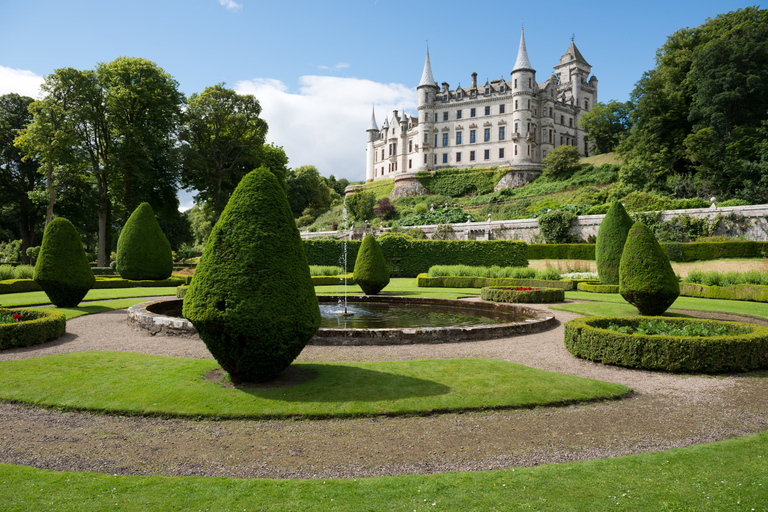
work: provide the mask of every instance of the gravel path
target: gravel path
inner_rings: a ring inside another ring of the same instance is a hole
[[[275,478],[354,477],[496,469],[608,457],[690,445],[768,430],[768,412],[763,405],[768,395],[768,377],[764,372],[738,376],[681,376],[606,366],[576,359],[563,347],[563,323],[547,332],[488,341],[388,347],[307,347],[298,358],[299,362],[398,360],[427,358],[486,357],[510,361],[546,370],[624,384],[636,392],[625,400],[555,408],[438,415],[426,417],[307,421],[194,421],[72,413],[0,403],[0,462],[52,469],[127,474],[196,475]],[[125,310],[78,317],[68,322],[66,336],[38,347],[2,351],[0,361],[84,350],[117,350],[184,357],[210,358],[204,343],[195,338],[152,336],[128,327]],[[578,315],[553,310],[560,323]]]

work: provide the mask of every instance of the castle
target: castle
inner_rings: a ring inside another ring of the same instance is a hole
[[[472,73],[472,85],[468,88],[458,87],[452,90],[446,81],[439,88],[433,77],[428,48],[421,80],[417,87],[418,117],[396,112],[378,128],[374,111],[367,131],[366,182],[440,168],[459,168],[505,166],[514,171],[540,171],[543,167],[542,161],[553,148],[563,145],[576,146],[582,155],[588,156],[588,145],[578,121],[581,115],[597,103],[597,77],[588,78],[592,69],[572,42],[546,81],[538,84],[527,53],[523,31],[516,60],[509,80],[486,81],[482,86],[477,86],[477,73]]]

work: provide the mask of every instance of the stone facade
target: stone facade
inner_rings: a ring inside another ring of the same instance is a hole
[[[539,171],[543,168],[542,161],[551,149],[565,144],[577,147],[582,155],[589,156],[583,130],[579,126],[579,117],[597,103],[597,78],[590,75],[591,68],[573,42],[554,68],[554,72],[543,83],[536,83],[536,72],[529,62],[524,37],[522,33],[517,57],[509,79],[488,80],[482,85],[477,84],[477,73],[472,73],[471,87],[452,87],[445,81],[439,87],[433,77],[428,50],[422,77],[417,87],[418,115],[414,116],[396,111],[378,128],[374,112],[367,132],[366,181],[395,177],[402,174],[446,168],[462,168],[504,166],[516,171]]]

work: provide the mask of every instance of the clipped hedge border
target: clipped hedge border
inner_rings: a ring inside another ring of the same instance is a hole
[[[417,276],[417,287],[424,287],[468,288],[479,288],[499,286],[522,286],[539,287],[558,288],[568,291],[575,290],[579,280],[560,280],[558,281],[546,280],[507,278],[490,278],[466,276],[449,276],[429,277],[427,273],[422,273]]]
[[[595,293],[619,293],[619,285],[604,285],[597,281],[584,281],[577,284],[577,290],[580,291]]]
[[[758,241],[728,241],[724,242],[690,242],[686,243],[672,242],[661,243],[671,261],[677,262],[700,261],[728,258],[760,258],[764,252],[768,252],[768,242]],[[530,244],[528,248],[527,256],[529,260],[554,259],[595,260],[595,244]]]
[[[692,283],[680,283],[680,296],[730,300],[752,301],[759,302],[768,302],[768,286],[761,285],[743,284],[722,287],[720,286],[709,286]]]
[[[66,326],[66,316],[60,312],[47,311],[32,309],[4,309],[0,309],[0,314],[12,315],[19,313],[22,317],[22,321],[14,324],[0,324],[0,349],[5,349],[30,346],[44,343],[60,337],[65,334]]]
[[[709,373],[749,371],[768,368],[768,327],[750,324],[710,320],[661,317],[587,317],[571,320],[564,325],[565,346],[576,357],[612,365],[649,370],[659,370],[673,372],[698,372]],[[648,319],[663,320],[669,324],[701,323],[710,324],[730,324],[739,333],[729,336],[695,337],[627,334],[607,330],[608,325],[631,326]]]
[[[339,285],[344,284],[344,275],[338,275],[336,276],[312,276],[312,281],[314,286]],[[347,284],[350,285],[356,284],[355,283],[352,272],[347,275]]]
[[[495,286],[493,287],[483,287],[481,290],[481,299],[493,302],[516,303],[542,303],[563,302],[565,299],[565,291],[560,288],[537,288],[530,290],[517,290],[507,287]]]
[[[189,285],[181,285],[176,288],[176,297],[179,298],[183,299],[189,287]]]
[[[584,244],[532,244],[528,245],[527,259],[531,260],[554,259],[588,260],[592,261],[595,260],[595,244]]]
[[[128,280],[117,277],[98,276],[92,289],[134,288],[137,287],[171,287],[185,284],[186,280],[183,276],[174,277],[164,280]],[[19,279],[15,280],[6,280],[0,282],[0,294],[24,292],[42,291],[42,288],[33,279]]]

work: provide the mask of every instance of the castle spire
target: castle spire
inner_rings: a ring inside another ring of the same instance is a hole
[[[513,72],[521,70],[533,70],[528,57],[524,36],[524,28],[521,28],[521,36],[519,48],[516,62],[512,71]]]
[[[435,81],[432,73],[428,46],[427,48],[426,57],[422,76],[417,88],[423,86],[435,86]]]
[[[379,129],[376,122],[375,115],[375,109],[373,105],[372,108],[372,115],[370,124],[367,130],[373,130],[378,131]]]

